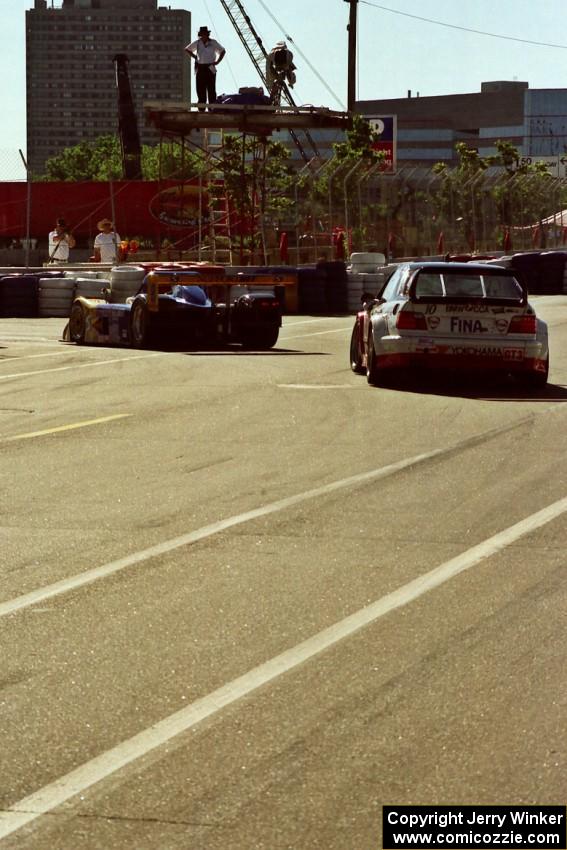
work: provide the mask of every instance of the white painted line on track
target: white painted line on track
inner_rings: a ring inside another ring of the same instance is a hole
[[[139,360],[154,357],[163,356],[165,352],[151,352],[151,353],[119,358],[114,358],[106,360],[89,362],[90,363],[77,363],[64,366],[26,372],[22,372],[5,375],[0,375],[0,380],[2,380],[32,376],[50,373],[68,371],[96,366],[102,366]]]
[[[17,361],[29,359],[33,359],[50,357],[65,356],[70,352],[67,350],[65,351],[61,351],[38,354],[28,355],[16,355],[5,358],[0,358],[0,365],[6,365]]]
[[[278,336],[278,342],[291,339],[296,339],[321,335],[325,335],[329,334],[351,332],[352,330],[352,325],[347,326],[349,327],[316,332],[305,334],[301,334],[290,336]]]
[[[297,645],[249,671],[241,676],[109,750],[21,800],[0,814],[0,841],[11,834],[130,764],[263,686],[275,680],[397,609],[404,607],[425,594],[504,549],[519,539],[564,514],[567,510],[567,496],[422,575]]]
[[[276,384],[278,388],[290,389],[313,390],[340,389],[354,389],[365,388],[360,384],[325,384],[321,385],[315,384]]]
[[[126,413],[124,414],[117,414],[86,421],[72,423],[43,430],[16,435],[10,437],[0,438],[0,443],[5,442],[10,442],[44,436],[92,426],[132,416],[132,414]]]
[[[315,323],[328,322],[338,318],[334,316],[324,316],[326,317],[308,319],[295,321],[285,321],[283,325],[282,324],[283,329],[287,329],[302,325]],[[354,315],[351,320],[351,326],[354,319]],[[337,317],[344,319],[351,317]]]
[[[451,445],[407,458],[379,468],[353,475],[295,495],[275,501],[243,513],[229,517],[119,559],[66,578],[7,601],[0,603],[0,617],[11,615],[36,604],[79,588],[128,568],[213,536],[229,529],[349,487],[354,487],[390,476],[421,463],[448,455],[458,450],[469,448],[532,421],[533,417],[529,416],[519,421],[496,428]]]

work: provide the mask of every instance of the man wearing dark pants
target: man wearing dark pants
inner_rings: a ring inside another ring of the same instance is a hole
[[[205,103],[214,104],[216,100],[216,67],[222,60],[226,52],[220,43],[210,37],[210,30],[204,26],[197,31],[199,38],[188,45],[184,50],[195,60],[196,84],[199,111],[205,111]]]

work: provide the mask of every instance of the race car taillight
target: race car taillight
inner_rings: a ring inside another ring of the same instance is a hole
[[[520,316],[513,316],[508,327],[508,333],[521,334],[528,334],[535,335],[536,331],[536,315],[522,315]]]
[[[396,325],[399,330],[427,330],[427,327],[425,317],[422,313],[402,310],[398,314]]]

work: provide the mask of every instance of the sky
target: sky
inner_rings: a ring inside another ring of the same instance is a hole
[[[531,88],[567,88],[567,37],[565,0],[475,0],[474,4],[454,0],[358,0],[356,99],[365,100],[415,96],[429,96],[480,91],[483,80],[518,80],[528,82]],[[286,37],[297,67],[297,82],[293,92],[295,102],[338,109],[346,108],[347,89],[349,1],[337,0],[241,0],[245,10],[268,50],[279,40]],[[0,139],[0,180],[24,179],[24,169],[18,150],[26,151],[25,70],[25,10],[33,7],[33,0],[0,0],[0,58],[2,135]],[[191,11],[193,34],[204,24],[228,51],[218,72],[217,93],[232,93],[242,86],[260,85],[260,80],[223,7],[219,0],[159,0],[159,5]]]

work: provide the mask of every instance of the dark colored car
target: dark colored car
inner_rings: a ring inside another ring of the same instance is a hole
[[[281,324],[281,305],[273,292],[266,291],[269,284],[264,281],[260,289],[255,292],[253,284],[246,284],[251,290],[232,300],[230,296],[234,285],[224,279],[202,283],[198,272],[157,270],[147,275],[137,294],[125,303],[113,303],[110,292],[107,299],[91,299],[80,297],[73,302],[67,335],[70,340],[79,344],[119,344],[142,348],[165,342],[176,341],[188,347],[219,345],[237,343],[250,348],[267,349],[273,347],[277,341]]]

